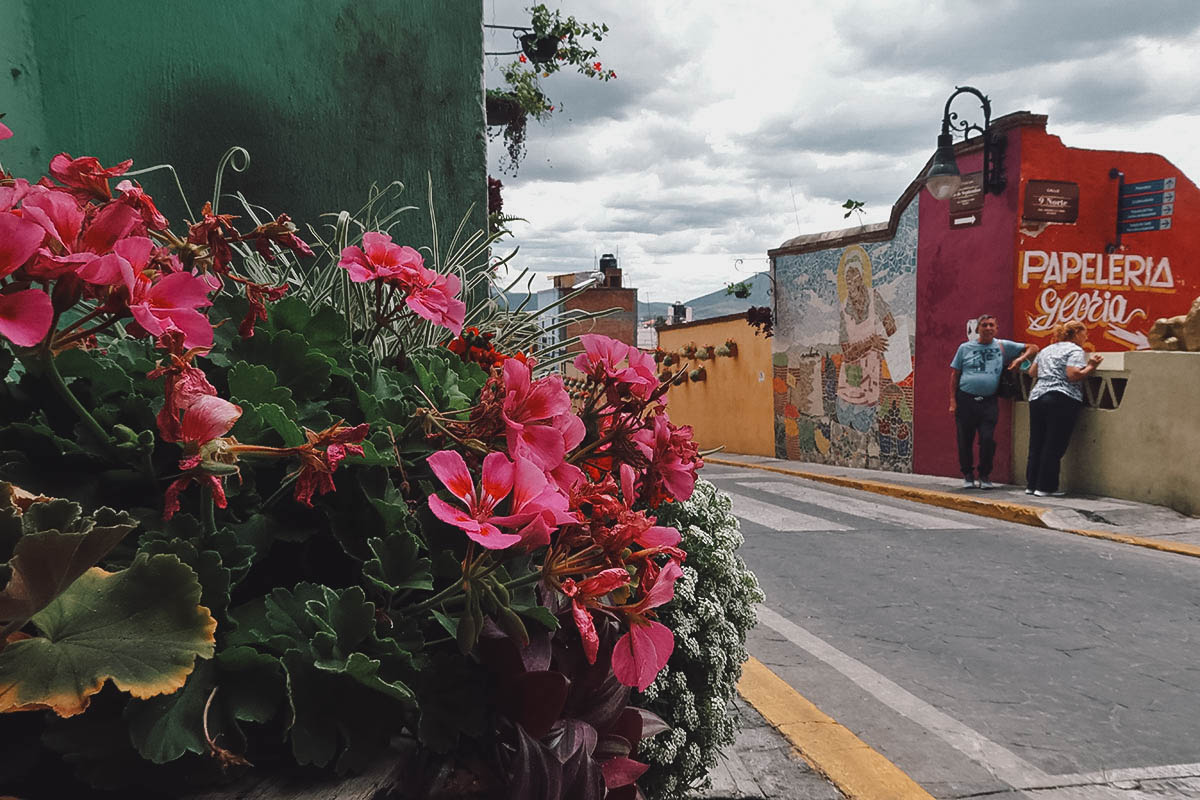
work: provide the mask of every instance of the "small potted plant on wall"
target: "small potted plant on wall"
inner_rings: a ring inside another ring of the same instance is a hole
[[[727,339],[723,346],[716,350],[716,355],[722,357],[736,357],[738,352],[738,346],[736,341],[732,339]]]
[[[688,374],[689,379],[693,382],[701,382],[706,380],[707,374],[705,366],[701,366],[692,370]]]

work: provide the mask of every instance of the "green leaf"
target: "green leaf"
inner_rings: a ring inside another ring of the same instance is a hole
[[[55,365],[64,378],[69,384],[71,378],[86,379],[89,383],[89,390],[94,401],[116,394],[121,395],[129,394],[133,389],[133,384],[125,369],[106,357],[95,353],[73,348],[65,351],[54,358]]]
[[[197,659],[212,657],[216,620],[199,602],[202,589],[193,571],[172,555],[150,556],[140,553],[128,569],[112,573],[93,567],[32,619],[44,636],[12,641],[0,654],[0,712],[48,707],[62,717],[80,713],[87,708],[90,696],[98,692],[109,678],[121,690],[143,699],[174,691],[183,686]]]
[[[376,537],[368,538],[368,545],[375,556],[363,565],[363,574],[371,584],[386,592],[395,592],[406,589],[433,590],[433,582],[430,558],[420,557],[420,542],[416,537],[406,532],[399,532],[390,535],[383,539]]]
[[[538,605],[523,607],[512,606],[514,611],[552,631],[558,629],[560,625],[558,618],[546,607]]]
[[[267,403],[277,405],[287,416],[295,418],[297,411],[291,390],[284,386],[278,385],[274,372],[266,365],[239,362],[232,367],[227,375],[231,400],[238,403],[247,402],[257,405]]]
[[[21,516],[23,534],[16,543],[10,563],[11,576],[5,589],[0,594],[0,620],[27,620],[43,609],[117,545],[137,524],[128,514],[103,507],[91,518],[81,517],[79,505],[61,500],[35,503]]]
[[[132,700],[122,714],[128,723],[131,742],[143,758],[157,764],[167,763],[181,757],[188,752],[203,754],[209,750],[203,731],[203,716],[206,702],[213,688],[213,667],[211,662],[203,662],[197,666],[182,689],[168,695],[162,695],[146,700]]]
[[[257,405],[257,409],[262,418],[263,422],[280,436],[285,447],[296,447],[306,443],[307,439],[300,426],[286,413],[285,409],[276,404],[264,403]]]

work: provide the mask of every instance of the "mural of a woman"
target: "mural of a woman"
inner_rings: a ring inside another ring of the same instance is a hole
[[[837,384],[837,419],[840,424],[866,433],[873,427],[880,397],[882,356],[888,347],[888,340],[898,329],[889,307],[872,284],[871,261],[865,249],[856,244],[845,249],[838,264],[837,285],[840,310],[839,339],[842,355]]]

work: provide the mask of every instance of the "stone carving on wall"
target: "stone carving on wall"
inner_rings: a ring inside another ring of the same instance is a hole
[[[1197,297],[1186,314],[1167,318],[1160,318],[1155,321],[1147,336],[1152,350],[1200,351],[1200,297]]]

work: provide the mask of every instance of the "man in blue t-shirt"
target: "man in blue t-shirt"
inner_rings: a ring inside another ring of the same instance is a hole
[[[986,314],[979,317],[977,322],[978,342],[967,341],[960,345],[951,363],[952,375],[950,410],[956,419],[958,455],[963,476],[963,488],[995,488],[990,479],[995,448],[994,430],[998,417],[997,391],[1003,368],[1017,369],[1022,362],[1037,353],[1038,347],[996,338],[997,322],[993,315]],[[973,462],[973,452],[976,433],[979,440],[979,462],[977,472]]]

